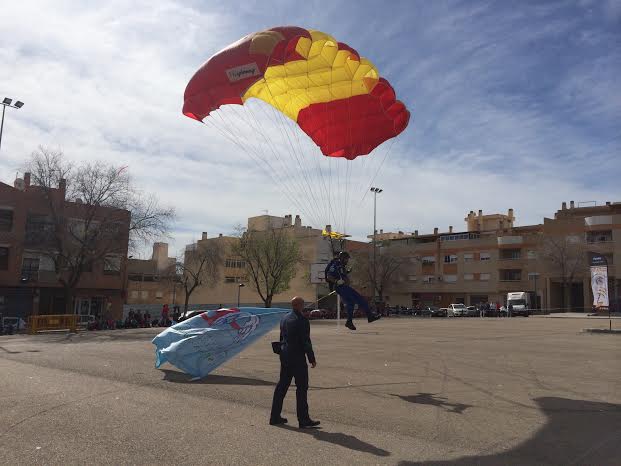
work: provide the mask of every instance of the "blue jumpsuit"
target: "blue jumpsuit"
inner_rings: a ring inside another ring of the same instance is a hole
[[[353,318],[355,304],[358,304],[359,308],[363,310],[367,317],[371,317],[371,313],[366,299],[360,295],[357,291],[348,285],[342,284],[344,285],[337,285],[334,289],[343,300],[345,303],[347,311],[347,320],[352,320]],[[326,276],[337,280],[341,280],[348,281],[348,277],[346,269],[338,258],[331,261],[326,268]]]

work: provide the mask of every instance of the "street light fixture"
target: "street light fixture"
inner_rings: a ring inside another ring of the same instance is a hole
[[[377,198],[377,194],[383,192],[383,189],[376,187],[371,187],[370,191],[374,193],[374,212],[373,235],[373,301],[376,305],[376,291],[377,287],[376,278],[377,273],[376,262],[376,235],[377,231],[376,224],[376,212]]]
[[[239,283],[238,286],[238,290],[237,305],[238,309],[240,306],[240,296],[241,288],[245,286],[245,284],[241,283]]]
[[[3,128],[4,119],[6,107],[15,108],[15,109],[19,109],[23,107],[24,103],[20,101],[16,101],[12,106],[12,99],[7,97],[6,96],[0,104],[3,106],[2,113],[2,117],[0,125],[0,149],[1,147]]]

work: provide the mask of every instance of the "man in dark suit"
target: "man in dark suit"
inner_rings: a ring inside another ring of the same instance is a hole
[[[287,419],[281,416],[283,402],[291,382],[295,377],[296,389],[297,415],[300,428],[310,428],[318,426],[321,422],[312,420],[309,415],[307,399],[308,385],[308,373],[307,358],[313,369],[317,366],[310,337],[310,325],[308,320],[303,316],[304,300],[298,296],[292,299],[292,311],[283,317],[280,324],[280,360],[281,364],[279,381],[275,389],[270,419],[270,425],[277,425],[287,423]]]

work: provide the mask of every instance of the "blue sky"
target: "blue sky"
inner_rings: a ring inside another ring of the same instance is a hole
[[[518,224],[538,223],[558,209],[562,201],[621,201],[618,179],[621,166],[621,1],[505,2],[339,2],[335,1],[153,2],[27,2],[11,2],[0,29],[0,53],[0,94],[25,101],[24,109],[7,111],[0,161],[0,180],[11,183],[24,158],[40,144],[63,150],[70,159],[104,159],[128,167],[142,189],[157,193],[163,202],[176,205],[179,215],[172,242],[175,251],[204,232],[227,233],[251,215],[298,213],[297,207],[283,195],[282,186],[274,186],[248,157],[226,139],[180,115],[183,91],[191,75],[209,56],[247,33],[278,25],[294,25],[326,31],[373,61],[411,111],[411,124],[392,147],[374,182],[386,189],[378,199],[378,228],[424,232],[453,225],[460,231],[467,211],[502,212],[514,207]],[[361,238],[372,230],[371,198],[358,202],[366,188],[362,182],[346,194],[353,200],[345,229]],[[388,149],[380,146],[378,162]],[[316,214],[315,224],[326,219]]]

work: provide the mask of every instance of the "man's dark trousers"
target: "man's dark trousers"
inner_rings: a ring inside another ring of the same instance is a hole
[[[354,308],[355,304],[358,304],[359,308],[363,310],[367,317],[371,316],[367,301],[355,290],[351,287],[346,285],[340,285],[336,287],[336,291],[341,297],[344,301],[346,306],[347,312],[347,320],[353,320]]]
[[[296,392],[297,412],[298,422],[302,424],[309,420],[308,404],[307,400],[308,384],[308,367],[306,363],[302,363],[286,364],[281,360],[280,378],[275,390],[273,399],[271,417],[272,420],[277,420],[282,410],[283,402],[293,377],[295,379],[296,387]]]

